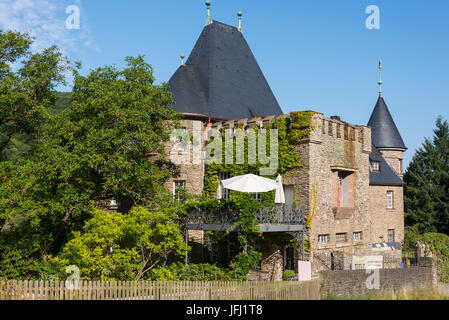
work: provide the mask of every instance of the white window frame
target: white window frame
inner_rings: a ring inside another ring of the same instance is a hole
[[[360,231],[356,232],[353,232],[353,240],[354,242],[358,242],[362,240],[362,232]]]
[[[262,197],[262,193],[256,192],[254,193],[250,193],[250,197],[251,196],[256,200],[260,202],[262,202],[263,198]]]
[[[325,245],[329,243],[329,234],[320,234],[322,235],[318,235],[318,244],[321,245]]]
[[[395,242],[395,229],[388,229],[387,234],[387,242]]]
[[[219,187],[219,199],[227,201],[228,199],[229,201],[230,191],[230,190],[226,188],[223,187],[220,182]],[[219,181],[225,180],[230,178],[230,173],[222,172],[220,172],[218,177]]]
[[[380,162],[378,161],[370,161],[370,171],[373,172],[380,172]]]
[[[178,197],[177,196],[177,187],[181,187],[180,186],[185,189],[186,187],[186,181],[184,180],[179,180],[177,181],[173,181],[173,199],[176,201],[181,201],[182,199]],[[178,195],[179,197],[179,194]]]
[[[386,193],[387,201],[387,209],[389,210],[393,210],[394,208],[394,191],[390,190],[389,189]]]
[[[337,233],[336,236],[336,243],[346,243],[347,241],[347,233]],[[341,237],[344,236],[344,239],[339,238]]]

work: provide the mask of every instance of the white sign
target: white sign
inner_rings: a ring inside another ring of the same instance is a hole
[[[352,269],[354,270],[371,269],[382,269],[383,267],[383,255],[368,255],[366,256],[353,256],[352,261]]]
[[[298,261],[298,280],[301,281],[310,281],[312,277],[311,276],[311,262],[309,261]]]

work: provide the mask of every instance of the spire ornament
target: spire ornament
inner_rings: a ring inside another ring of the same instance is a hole
[[[183,54],[180,55],[181,61],[181,66],[185,66],[184,61],[185,55]]]
[[[205,4],[206,4],[207,8],[207,15],[206,26],[212,24],[212,22],[213,22],[211,18],[210,11],[211,1],[207,0]]]
[[[238,29],[241,33],[242,31],[242,17],[243,13],[240,11],[237,13],[239,21]]]
[[[382,83],[381,76],[382,62],[383,61],[379,60],[379,83],[378,81],[379,87],[379,96],[382,97],[382,87],[383,81]]]

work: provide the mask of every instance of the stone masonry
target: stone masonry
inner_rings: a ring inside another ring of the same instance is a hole
[[[310,136],[297,143],[295,149],[300,155],[300,163],[304,162],[305,166],[291,170],[286,174],[283,180],[284,185],[294,186],[295,193],[294,200],[297,205],[305,205],[307,213],[316,212],[306,236],[310,241],[312,250],[305,256],[312,261],[313,273],[329,269],[321,260],[313,258],[315,253],[322,255],[344,256],[346,261],[350,261],[353,255],[372,254],[372,244],[378,242],[386,242],[389,230],[394,230],[395,241],[401,242],[404,236],[403,215],[403,186],[370,186],[370,177],[371,129],[366,126],[353,125],[342,121],[337,117],[328,118],[320,113],[315,113],[311,119],[312,130]],[[193,154],[181,151],[172,151],[172,143],[166,148],[167,154],[175,152],[184,157],[189,163],[179,165],[179,175],[169,180],[166,187],[173,191],[174,181],[185,181],[186,191],[198,195],[202,194],[205,166],[202,156],[200,163],[192,164]],[[261,270],[266,272],[275,266],[276,271],[269,276],[279,280],[282,276],[283,258],[283,248],[277,248],[273,242],[271,250],[264,250]],[[181,126],[193,136],[195,129],[205,134],[211,128],[221,128],[224,123],[219,121],[193,120],[181,120]],[[204,250],[200,249],[203,244],[204,232],[189,230],[189,240],[196,249],[189,254],[192,262],[198,258],[204,261]],[[256,118],[248,120],[240,120],[248,127],[266,125],[273,117]],[[396,163],[395,170],[400,171],[401,154],[391,151],[387,151],[389,161]],[[386,210],[386,191],[394,191],[394,209]],[[229,121],[225,123],[231,128],[237,121]],[[278,257],[279,262],[273,261],[273,257]],[[302,255],[295,253],[296,259]],[[288,117],[291,115],[282,115],[278,117]],[[347,263],[344,268],[350,268]]]

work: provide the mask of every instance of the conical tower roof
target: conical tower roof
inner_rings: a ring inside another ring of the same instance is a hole
[[[242,33],[236,28],[213,20],[205,26],[199,38],[186,63],[179,67],[169,81],[169,89],[173,94],[175,102],[174,109],[179,112],[186,114],[200,114],[218,118],[233,119],[251,118],[255,116],[262,116],[281,115],[282,111]]]
[[[401,136],[389,111],[381,94],[377,102],[372,114],[369,120],[368,124],[372,129],[372,141],[373,145],[379,149],[387,148],[385,149],[401,149],[406,150],[407,148],[404,143]]]

